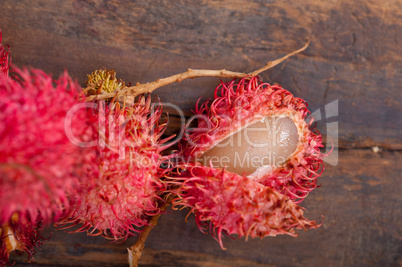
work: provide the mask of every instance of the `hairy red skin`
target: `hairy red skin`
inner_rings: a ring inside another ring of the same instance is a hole
[[[84,178],[84,171],[87,166],[87,162],[95,157],[95,153],[71,143],[65,132],[65,120],[67,112],[75,105],[81,103],[79,96],[80,88],[66,73],[55,81],[49,76],[40,70],[15,70],[19,77],[18,82],[4,75],[0,75],[0,113],[2,124],[0,128],[0,178],[0,222],[6,221],[16,212],[22,220],[27,212],[34,221],[40,216],[45,225],[62,216],[68,209],[71,197],[76,195]],[[91,124],[87,119],[86,111],[77,111],[70,126],[75,135],[83,140],[90,139],[94,133]]]
[[[170,178],[170,184],[179,186],[172,191],[178,196],[173,201],[173,207],[184,206],[190,208],[195,215],[196,221],[201,231],[205,232],[205,228],[209,223],[211,233],[218,241],[223,249],[222,234],[235,235],[239,237],[257,237],[274,236],[281,234],[296,235],[296,229],[318,228],[316,221],[310,221],[304,218],[302,208],[296,204],[288,197],[267,186],[246,177],[220,169],[216,169],[196,164],[188,164],[181,167],[179,174]]]
[[[99,135],[96,137],[100,145],[94,148],[98,156],[93,163],[96,167],[90,175],[97,180],[94,188],[86,191],[81,201],[69,217],[60,225],[68,227],[82,225],[76,232],[85,231],[90,235],[100,235],[116,241],[125,240],[129,237],[140,232],[139,228],[148,224],[150,216],[160,213],[159,195],[167,189],[161,178],[168,169],[161,169],[161,164],[169,160],[170,156],[163,156],[162,151],[168,147],[165,143],[167,139],[161,140],[161,136],[165,130],[166,124],[159,124],[162,112],[161,106],[154,108],[151,103],[151,96],[139,96],[132,105],[121,108],[119,104],[110,106],[100,105],[95,115],[96,119],[99,123],[98,127]]]
[[[317,185],[317,178],[321,176],[324,166],[320,149],[323,145],[321,136],[318,130],[313,127],[313,119],[308,123],[304,122],[309,112],[305,101],[299,98],[294,97],[291,93],[280,86],[263,83],[259,77],[254,77],[250,79],[246,77],[237,82],[234,80],[228,83],[222,83],[216,88],[214,100],[203,103],[200,108],[196,107],[195,112],[197,129],[193,131],[187,127],[183,140],[178,144],[185,162],[194,161],[206,151],[234,132],[266,117],[285,115],[292,118],[299,131],[299,144],[296,150],[284,164],[261,175],[255,179],[262,184],[270,187],[298,202],[302,201]]]
[[[38,222],[45,226],[55,222],[66,214],[70,208],[70,203],[75,201],[79,196],[82,182],[90,183],[86,174],[89,162],[93,160],[96,154],[71,143],[65,132],[65,118],[71,107],[82,102],[80,94],[81,88],[65,72],[59,79],[55,80],[40,70],[15,69],[15,80],[0,72],[0,118],[2,122],[0,126],[0,178],[0,228],[11,227],[29,255],[32,255],[31,249],[38,240],[36,232],[40,230]],[[87,118],[85,109],[76,112],[69,126],[76,137],[83,141],[89,140],[93,134],[92,124]],[[19,216],[17,221],[11,222],[13,216]],[[1,254],[10,253],[3,250],[3,244]]]

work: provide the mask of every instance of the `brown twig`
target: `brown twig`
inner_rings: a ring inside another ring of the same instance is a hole
[[[253,77],[264,71],[265,71],[279,64],[288,58],[292,56],[305,50],[309,46],[310,40],[308,37],[307,43],[301,48],[279,59],[272,61],[268,62],[265,66],[255,71],[249,73],[245,73],[229,71],[224,69],[218,70],[189,69],[185,72],[164,78],[159,79],[153,82],[142,84],[137,83],[135,86],[127,87],[112,93],[108,93],[99,95],[95,95],[87,97],[86,100],[89,101],[107,99],[114,98],[112,97],[129,96],[134,97],[141,94],[153,92],[156,89],[176,82],[180,82],[186,79],[191,79],[199,77],[210,77],[233,78],[243,78],[247,76]]]
[[[132,267],[136,267],[138,266],[138,262],[142,254],[142,252],[145,246],[145,242],[151,230],[156,226],[160,216],[163,214],[159,213],[151,218],[149,225],[146,226],[143,231],[140,235],[136,243],[128,249],[128,258],[129,266]],[[171,203],[172,199],[172,197],[171,197],[162,205],[161,210],[161,212],[164,212]]]
[[[310,39],[308,37],[305,45],[301,48],[295,51],[290,53],[279,59],[272,61],[268,62],[265,66],[255,71],[248,74],[251,77],[257,76],[258,74],[267,70],[279,64],[290,57],[303,51],[307,48],[310,43]]]

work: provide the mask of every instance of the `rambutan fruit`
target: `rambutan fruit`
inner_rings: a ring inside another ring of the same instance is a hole
[[[1,43],[2,39],[2,33],[0,29],[0,71],[8,75],[10,66],[9,45],[4,45]]]
[[[278,85],[263,83],[259,77],[246,77],[237,82],[222,83],[216,88],[214,100],[196,107],[194,121],[190,121],[187,125],[184,137],[179,144],[182,162],[177,173],[172,173],[170,179],[172,191],[178,196],[174,201],[175,206],[189,207],[196,217],[197,222],[201,229],[209,220],[211,231],[223,247],[221,237],[223,232],[230,235],[235,234],[239,236],[261,237],[280,234],[296,235],[295,229],[318,227],[317,222],[304,219],[302,208],[296,204],[304,199],[316,186],[317,178],[322,170],[321,137],[318,131],[305,121],[308,112],[306,103]]]
[[[162,169],[161,165],[171,156],[163,156],[162,151],[167,147],[165,143],[168,139],[161,140],[166,124],[160,122],[162,111],[161,106],[152,105],[150,96],[141,95],[130,105],[125,105],[121,108],[119,103],[113,102],[107,105],[101,103],[95,115],[98,121],[98,144],[97,151],[98,155],[94,163],[98,169],[91,174],[97,180],[96,186],[85,193],[82,200],[71,215],[69,219],[65,221],[63,226],[68,227],[79,225],[83,226],[74,232],[86,231],[90,235],[101,235],[115,241],[121,241],[141,231],[140,227],[147,225],[150,217],[160,212],[159,202],[161,199],[159,194],[165,191],[165,186],[161,179],[167,169]]]
[[[218,169],[204,166],[198,163],[194,164],[190,163],[180,167],[179,175],[170,178],[173,184],[181,184],[174,192],[178,197],[173,200],[173,207],[182,206],[189,207],[195,215],[196,221],[201,231],[205,233],[205,226],[210,224],[210,232],[218,241],[223,249],[222,232],[230,235],[235,234],[239,237],[257,237],[274,236],[281,234],[296,235],[295,229],[318,227],[316,222],[305,219],[303,215],[303,209],[286,196],[269,187],[265,186],[249,177],[242,176],[224,169]]]
[[[235,84],[235,80],[228,83],[222,83],[215,89],[215,96],[213,101],[202,104],[200,108],[196,107],[195,113],[196,127],[186,129],[185,135],[180,145],[182,155],[186,161],[198,161],[205,165],[220,168],[225,167],[229,171],[246,176],[285,195],[298,202],[307,196],[309,192],[317,186],[317,179],[321,174],[323,167],[322,154],[319,147],[323,147],[320,133],[313,126],[313,119],[308,124],[305,120],[308,114],[307,104],[304,100],[295,97],[288,91],[279,86],[263,83],[259,77],[245,77]]]
[[[91,162],[95,156],[93,152],[71,143],[65,132],[65,121],[68,111],[75,105],[82,102],[80,95],[81,88],[66,73],[55,81],[49,76],[40,70],[14,69],[16,73],[15,80],[0,72],[0,139],[0,225],[3,237],[8,236],[11,230],[15,236],[15,241],[20,243],[15,249],[22,249],[31,255],[32,244],[36,242],[40,222],[45,225],[55,222],[68,212],[70,201],[77,197],[82,182],[88,179],[84,174],[90,166],[85,162]],[[88,120],[84,109],[75,113],[69,126],[72,133],[81,141],[87,141],[93,136],[92,125]],[[2,237],[2,255],[9,255],[10,249],[4,250],[4,243],[6,239]]]

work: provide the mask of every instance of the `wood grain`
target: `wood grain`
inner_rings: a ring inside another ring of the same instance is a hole
[[[402,132],[402,2],[398,0],[261,1],[219,0],[191,1],[187,0],[133,1],[71,0],[53,1],[2,0],[0,4],[0,27],[3,33],[3,42],[10,44],[13,62],[17,65],[40,68],[56,76],[65,69],[83,85],[87,74],[103,66],[115,69],[119,78],[131,83],[152,81],[191,69],[225,69],[241,72],[250,72],[302,46],[306,37],[311,37],[311,44],[307,50],[261,75],[265,81],[280,84],[309,103],[311,111],[321,115],[318,127],[326,137],[328,123],[337,122],[339,126],[339,163],[328,167],[321,181],[322,187],[313,191],[303,204],[310,219],[325,217],[324,225],[316,231],[301,232],[298,239],[284,236],[247,241],[225,239],[229,250],[221,251],[217,242],[211,237],[200,233],[193,220],[188,223],[183,222],[187,212],[164,214],[159,224],[151,233],[141,263],[145,266],[402,266],[401,200]],[[135,237],[121,245],[111,244],[101,238],[90,238],[82,234],[69,235],[62,232],[56,232],[37,254],[35,266],[126,266],[126,248],[135,242]],[[199,98],[206,99],[213,96],[213,89],[220,83],[218,78],[199,78],[167,86],[156,91],[163,101],[179,107],[187,119]],[[178,111],[167,109],[171,115],[167,135],[178,133],[181,123]],[[337,100],[339,105],[338,113],[324,108]],[[379,146],[379,154],[372,151],[373,146]],[[16,257],[19,266],[24,264]]]
[[[262,66],[269,60],[274,59],[300,47],[308,35],[313,40],[307,51],[278,67],[263,74],[265,80],[274,83],[279,83],[307,101],[313,111],[339,98],[341,129],[340,134],[345,145],[357,147],[380,146],[401,149],[402,116],[400,117],[402,96],[400,92],[402,61],[402,31],[401,4],[399,0],[356,1],[352,4],[347,1],[327,1],[323,4],[313,0],[300,2],[284,1],[277,3],[266,1],[250,1],[245,4],[241,1],[160,1],[156,4],[145,1],[114,1],[86,0],[57,2],[37,1],[34,6],[27,1],[8,1],[1,2],[2,15],[0,21],[5,43],[11,44],[14,63],[20,66],[28,65],[41,68],[56,75],[66,69],[83,84],[86,74],[102,66],[115,69],[121,78],[132,83],[153,81],[158,78],[182,72],[188,68],[227,69],[243,72],[249,72]],[[199,97],[210,97],[219,80],[215,78],[184,82],[161,89],[157,93],[166,101],[177,105],[186,110],[191,110]]]
[[[224,239],[226,251],[221,250],[219,244],[210,235],[202,234],[198,229],[194,221],[194,217],[190,216],[189,223],[184,222],[187,211],[169,213],[162,215],[156,228],[152,229],[140,262],[140,266],[294,266],[400,266],[402,262],[401,254],[402,230],[400,226],[402,205],[400,198],[402,186],[399,181],[402,170],[402,153],[397,151],[375,153],[367,149],[356,149],[354,150],[341,150],[339,166],[327,168],[325,177],[320,179],[321,187],[314,190],[302,204],[306,209],[306,215],[309,219],[322,220],[321,215],[324,215],[324,224],[316,230],[300,231],[297,238],[286,236],[268,237],[263,239],[239,240]],[[100,237],[87,237],[85,233],[72,234],[56,231],[51,239],[44,244],[36,255],[36,266],[49,265],[72,266],[126,266],[126,248],[135,243],[135,237],[131,238],[124,244],[112,244]]]

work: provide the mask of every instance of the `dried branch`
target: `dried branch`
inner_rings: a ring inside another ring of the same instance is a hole
[[[210,77],[233,78],[243,78],[247,76],[253,77],[264,71],[265,71],[279,64],[288,58],[292,56],[305,50],[308,46],[310,42],[310,39],[308,39],[306,44],[301,48],[279,59],[272,61],[268,62],[265,66],[257,70],[250,73],[245,73],[229,71],[224,69],[218,70],[189,69],[185,72],[164,78],[159,79],[153,82],[142,84],[137,83],[135,86],[127,87],[112,93],[108,93],[99,95],[90,96],[85,99],[88,101],[99,100],[104,99],[108,99],[116,97],[127,96],[134,97],[141,94],[153,92],[156,89],[176,82],[180,82],[186,79],[191,79],[199,77]]]
[[[281,58],[273,61],[268,62],[265,66],[255,71],[248,74],[251,77],[257,76],[258,74],[267,70],[279,64],[290,57],[303,51],[307,48],[310,43],[310,39],[308,37],[305,45],[301,48],[293,52],[288,54]]]
[[[137,267],[138,265],[139,260],[142,254],[142,252],[145,246],[145,242],[151,230],[156,226],[160,216],[163,214],[159,213],[151,218],[149,225],[146,226],[143,231],[140,235],[136,243],[128,249],[128,258],[129,266],[132,267]],[[162,212],[166,211],[168,206],[171,204],[172,199],[171,197],[162,205],[161,209],[161,213]]]

